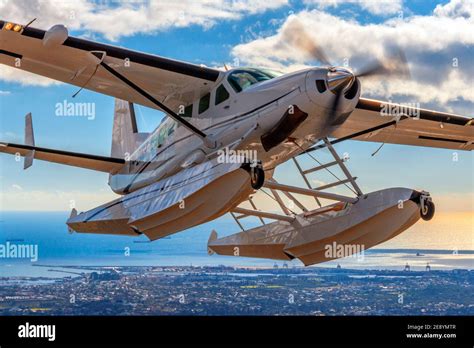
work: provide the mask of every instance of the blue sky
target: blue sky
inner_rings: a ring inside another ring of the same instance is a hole
[[[272,6],[262,1],[225,2],[213,0],[206,6],[194,4],[184,7],[167,9],[164,2],[136,2],[132,5],[102,2],[100,7],[89,1],[64,1],[55,6],[46,1],[5,1],[0,4],[0,12],[5,19],[26,23],[33,17],[39,17],[34,26],[45,29],[56,23],[68,23],[70,34],[150,53],[210,66],[232,65],[237,61],[243,65],[258,65],[262,62],[271,62],[275,67],[289,71],[303,65],[318,64],[298,57],[282,57],[277,49],[269,51],[267,45],[277,45],[280,39],[279,32],[291,16],[299,18],[323,45],[327,45],[331,56],[337,64],[347,55],[343,48],[355,41],[361,48],[351,48],[357,56],[395,40],[406,49],[414,82],[380,86],[376,83],[367,84],[364,95],[397,101],[415,101],[426,107],[474,116],[472,83],[474,38],[465,29],[474,29],[472,3],[458,0],[437,2],[396,0],[377,6],[375,2],[354,1],[350,3],[306,1],[275,1]],[[74,101],[95,103],[96,115],[94,121],[83,117],[55,117],[55,104],[71,100],[76,87],[35,79],[3,66],[0,72],[0,140],[23,143],[24,114],[32,111],[37,146],[47,147],[109,156],[113,113],[113,98],[84,90]],[[453,161],[453,151],[445,150],[387,145],[373,158],[370,154],[380,145],[345,142],[338,146],[339,151],[351,154],[349,166],[365,191],[401,186],[425,189],[440,197],[442,210],[473,210],[473,154],[459,152],[458,161]],[[114,197],[108,188],[106,174],[38,161],[25,172],[22,162],[15,162],[13,156],[0,155],[1,210],[69,210],[68,200],[74,199],[79,209],[89,209]],[[161,114],[145,107],[138,107],[140,130],[150,131],[160,122]],[[341,29],[340,36],[328,37],[321,26],[324,19],[334,29]],[[452,58],[459,59],[460,67],[456,72],[450,68]],[[446,24],[453,24],[438,33],[429,28]],[[71,8],[78,9],[72,22],[66,15]],[[123,26],[118,20],[127,23],[134,15],[138,23]],[[142,23],[140,13],[147,13],[146,23]],[[344,28],[351,28],[351,33],[344,33]],[[103,18],[103,27],[97,19]],[[402,21],[395,23],[402,14]],[[289,168],[281,168],[291,174]],[[373,32],[366,30],[372,25]]]

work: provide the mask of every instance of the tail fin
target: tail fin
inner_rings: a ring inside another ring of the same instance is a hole
[[[112,139],[111,156],[119,158],[126,158],[135,151],[138,147],[146,138],[150,134],[146,133],[140,133],[138,132],[134,108],[133,103],[119,99],[115,99],[114,119]]]
[[[31,113],[28,113],[25,117],[25,145],[31,146],[34,147],[35,145],[34,135],[32,121],[32,117]],[[32,166],[35,153],[35,150],[31,150],[25,155],[24,162],[24,169],[26,169]]]

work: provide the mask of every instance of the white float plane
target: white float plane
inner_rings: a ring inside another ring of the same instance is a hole
[[[135,236],[144,234],[152,241],[212,220],[229,212],[243,231],[220,239],[213,230],[208,243],[209,253],[290,260],[296,258],[308,265],[340,257],[326,252],[329,245],[372,247],[401,233],[421,218],[429,220],[435,212],[429,193],[406,188],[392,188],[364,194],[333,146],[347,139],[363,141],[423,146],[472,151],[474,139],[473,118],[394,104],[360,97],[363,76],[407,75],[403,54],[398,52],[390,59],[370,65],[357,73],[347,67],[333,67],[300,27],[297,38],[289,36],[289,42],[297,49],[311,54],[324,65],[286,74],[255,68],[238,68],[222,71],[69,36],[66,26],[56,25],[46,31],[15,23],[0,21],[0,63],[115,97],[115,110],[110,158],[39,147],[35,145],[31,115],[26,116],[25,144],[0,143],[0,152],[25,156],[25,169],[31,166],[34,158],[109,173],[109,186],[120,198],[79,214],[73,209],[67,224],[71,231]],[[167,115],[153,133],[139,133],[134,112],[134,103],[165,111]],[[278,183],[274,177],[274,168],[289,160],[293,161],[307,188]],[[338,165],[344,179],[336,176],[336,182],[313,188],[308,177],[312,173],[330,170]],[[334,157],[333,161],[303,170],[298,155],[311,156],[324,149]],[[279,204],[282,212],[258,210],[251,196],[261,189]],[[224,149],[246,154],[241,161],[229,161],[221,158]],[[241,218],[255,216],[263,225],[247,229],[242,226]],[[354,194],[350,196],[332,192],[339,185],[346,185]],[[303,204],[302,195],[314,198],[315,209]]]

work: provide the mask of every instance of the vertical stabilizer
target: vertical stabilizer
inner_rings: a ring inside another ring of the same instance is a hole
[[[136,118],[135,116],[134,105],[130,102],[118,99],[115,99],[114,119],[113,128],[112,141],[111,156],[118,158],[126,158],[133,153],[149,134],[147,133],[138,133]]]
[[[25,117],[25,145],[26,145],[34,147],[35,145],[34,135],[32,121],[32,117],[31,113],[28,113]],[[26,156],[25,154],[24,163],[24,169],[26,169],[32,166],[35,153],[35,150],[30,150]]]

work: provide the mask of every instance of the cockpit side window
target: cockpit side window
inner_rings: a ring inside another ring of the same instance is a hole
[[[242,69],[240,70],[236,70],[230,73],[228,77],[228,82],[237,93],[242,91],[253,85],[264,81],[269,80],[280,75],[280,73],[275,72],[268,70],[246,69]]]

